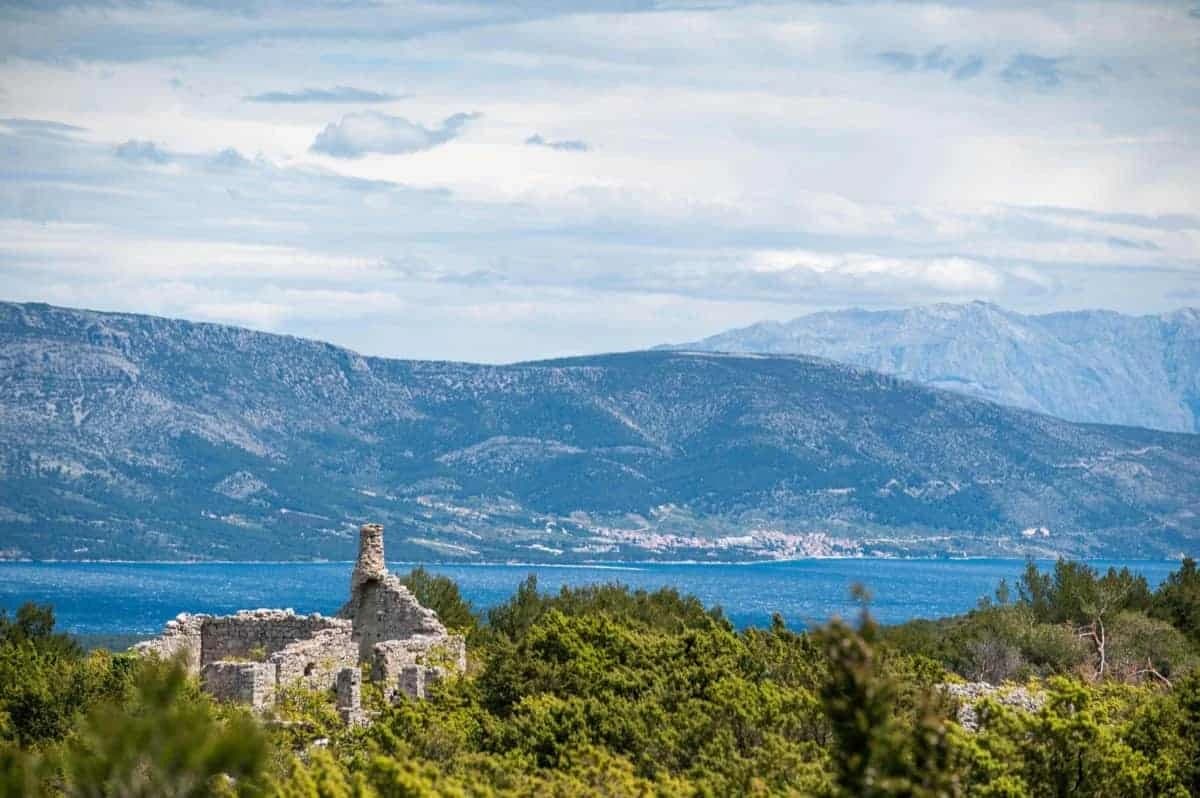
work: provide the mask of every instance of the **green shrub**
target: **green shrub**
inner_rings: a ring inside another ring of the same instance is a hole
[[[441,621],[449,630],[468,635],[472,634],[477,628],[478,621],[469,602],[463,598],[456,583],[447,577],[433,574],[419,566],[400,579],[422,605],[435,611]]]

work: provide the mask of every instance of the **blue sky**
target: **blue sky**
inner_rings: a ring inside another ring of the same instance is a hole
[[[224,322],[330,340],[374,355],[500,361],[634,348],[704,336],[731,326],[848,306],[879,307],[983,299],[1026,312],[1097,306],[1146,314],[1200,303],[1200,7],[1194,2],[998,3],[662,3],[536,0],[514,4],[240,0],[0,2],[0,297]]]

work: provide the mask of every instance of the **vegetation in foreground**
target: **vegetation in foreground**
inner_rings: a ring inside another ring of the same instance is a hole
[[[534,795],[1139,796],[1200,795],[1200,574],[1188,559],[1156,592],[1127,571],[1099,574],[1078,563],[1061,562],[1047,575],[1030,566],[1013,590],[1005,585],[966,616],[879,628],[864,611],[856,626],[836,621],[814,632],[791,631],[779,617],[768,629],[734,630],[719,610],[667,589],[649,594],[610,584],[543,595],[530,577],[509,601],[479,616],[464,602],[452,582],[419,570],[407,577],[420,598],[469,635],[472,670],[440,687],[431,700],[386,706],[367,690],[376,721],[367,729],[341,726],[329,695],[293,690],[270,718],[256,719],[240,708],[213,704],[176,665],[83,649],[55,630],[51,609],[27,604],[12,617],[0,613],[0,795],[357,797]],[[985,701],[974,733],[955,723],[955,707],[937,685],[961,679],[1022,682],[1045,699],[1033,712]]]

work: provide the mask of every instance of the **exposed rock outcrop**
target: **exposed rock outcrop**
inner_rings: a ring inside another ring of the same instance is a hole
[[[1026,712],[1035,712],[1041,709],[1045,701],[1045,694],[1015,685],[995,685],[985,682],[949,683],[939,686],[944,693],[958,700],[956,720],[964,729],[973,732],[979,730],[980,720],[978,710],[979,704],[986,699]]]

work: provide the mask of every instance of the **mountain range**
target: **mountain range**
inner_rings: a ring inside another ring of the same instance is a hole
[[[1200,436],[1126,427],[1078,424],[921,385],[871,370],[812,357],[649,351],[499,366],[366,357],[328,344],[218,325],[27,304],[0,303],[0,557],[86,559],[349,559],[358,523],[370,519],[387,525],[389,554],[398,559],[520,561],[739,560],[838,555],[1045,555],[1170,556],[1196,551],[1200,537]]]
[[[663,347],[676,350],[815,355],[896,375],[924,384],[1076,421],[1130,425],[1185,432],[1200,432],[1200,311],[1188,308],[1161,315],[1133,316],[1097,310],[1024,316],[981,301],[963,305],[944,304],[889,311],[850,310],[812,314],[786,322],[765,322],[688,343]]]

